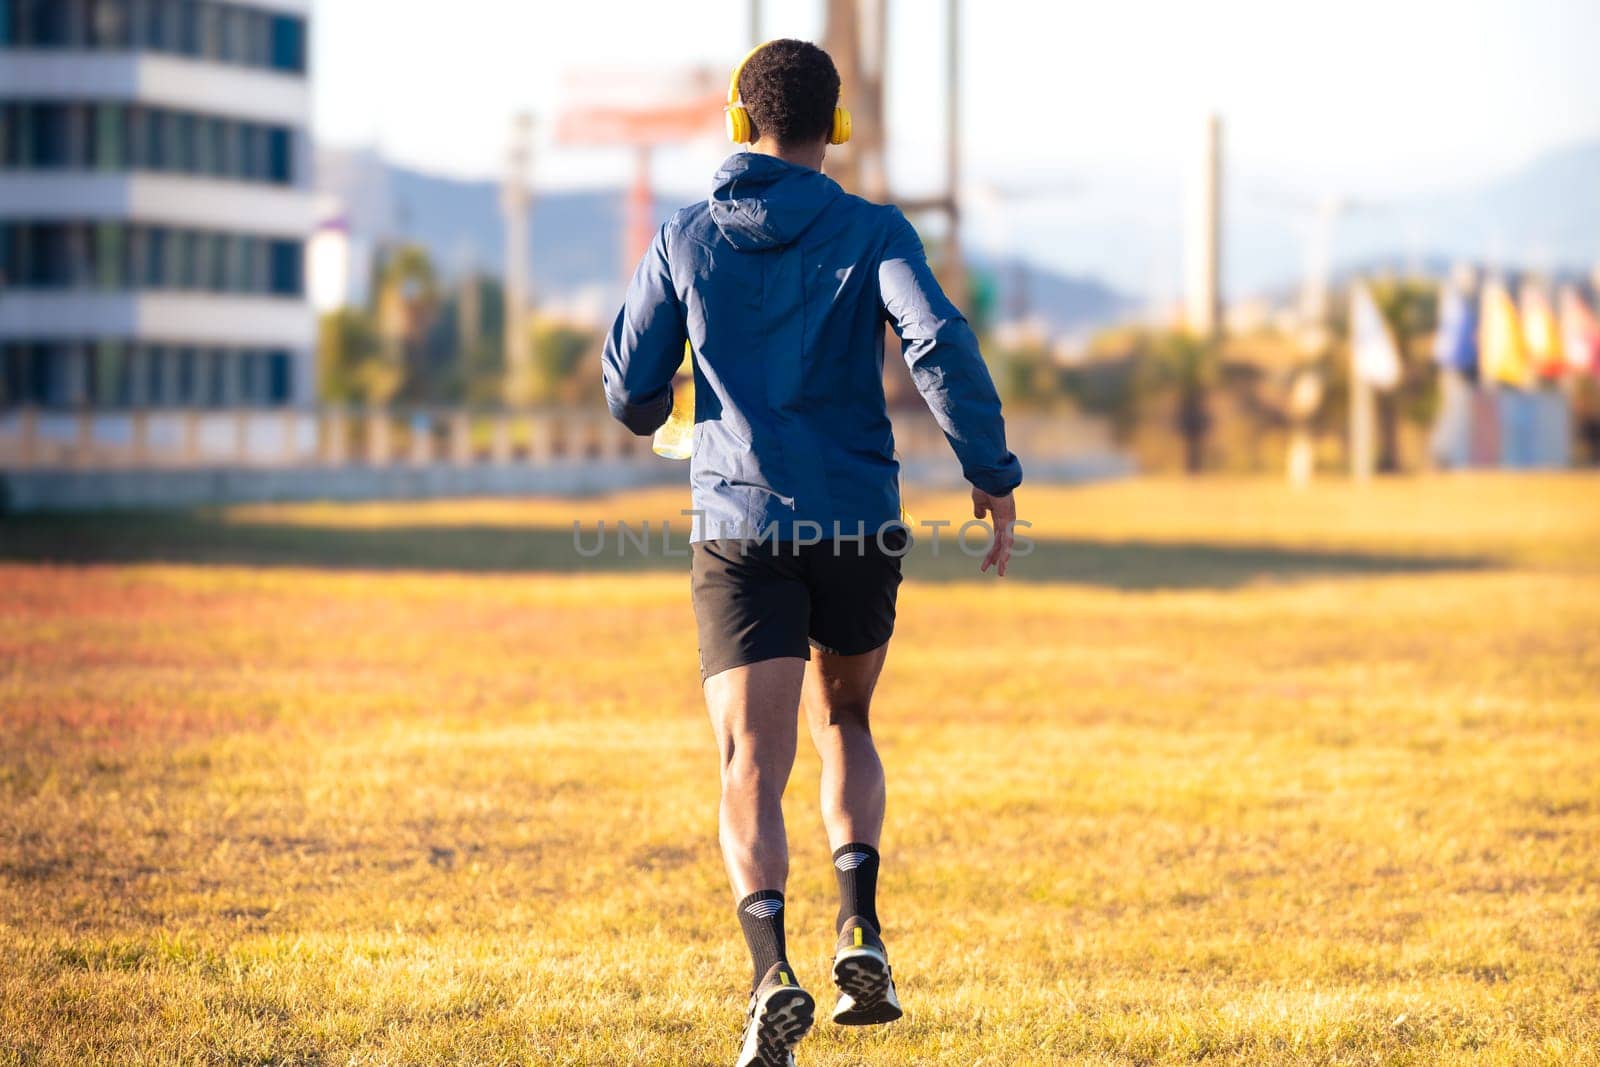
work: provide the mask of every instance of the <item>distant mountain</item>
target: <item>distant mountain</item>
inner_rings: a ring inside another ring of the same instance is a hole
[[[383,241],[397,240],[423,245],[446,277],[476,270],[498,275],[503,270],[504,250],[498,183],[485,180],[466,180],[436,176],[388,163],[370,151],[320,147],[317,158],[317,187],[329,213],[343,218],[353,237],[375,247]],[[616,190],[535,192],[530,223],[530,255],[536,291],[568,297],[586,288],[615,286],[622,274],[621,257],[622,194]],[[663,203],[658,210],[663,220],[670,209]]]
[[[1388,208],[1379,207],[1354,213],[1342,226],[1338,244],[1342,260],[1353,261],[1403,249],[1413,257],[1432,256],[1546,270],[1589,270],[1600,262],[1600,143],[1598,139],[1550,152],[1506,176],[1474,186],[1401,199]]]
[[[1018,257],[994,258],[974,252],[968,258],[969,269],[993,286],[993,315],[998,320],[1017,318],[1038,318],[1055,333],[1076,334],[1115,322],[1138,308],[1138,302],[1096,278],[1055,272]]]
[[[1588,140],[1546,153],[1489,180],[1453,182],[1429,193],[1354,202],[1338,217],[1332,233],[1332,269],[1339,275],[1375,262],[1406,266],[1463,260],[1508,268],[1587,273],[1600,261],[1600,140]],[[1085,161],[1072,195],[1019,205],[1008,222],[1009,244],[1028,260],[1061,271],[1099,278],[1113,288],[1164,304],[1178,298],[1183,266],[1184,193],[1179,174],[1151,168],[1131,169]],[[1304,275],[1317,200],[1342,190],[1284,184],[1238,169],[1224,176],[1223,290],[1229,300],[1294,289]]]
[[[453,277],[471,269],[500,274],[504,257],[498,186],[496,182],[439,177],[389,163],[370,151],[321,146],[317,155],[317,187],[327,215],[340,217],[357,243],[373,249],[386,239],[422,244],[445,275]],[[622,190],[535,191],[531,221],[530,251],[535,289],[543,297],[570,300],[586,297],[604,307],[619,298],[624,270],[621,245],[624,210]],[[994,261],[974,256],[971,267],[994,280],[996,311],[1018,307],[1015,285],[1025,285],[1027,308],[1057,331],[1070,332],[1113,320],[1131,306],[1128,299],[1094,278],[1068,276],[1017,260]],[[689,199],[682,196],[660,196],[655,206],[658,224]]]

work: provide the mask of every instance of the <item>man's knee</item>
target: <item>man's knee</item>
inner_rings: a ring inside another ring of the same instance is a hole
[[[836,729],[854,731],[870,732],[870,702],[865,699],[843,698],[832,698],[817,703],[809,709],[809,719],[814,729]]]
[[[722,771],[722,786],[724,794],[752,795],[764,798],[781,797],[788,777],[788,773],[754,746],[735,746],[724,760]]]

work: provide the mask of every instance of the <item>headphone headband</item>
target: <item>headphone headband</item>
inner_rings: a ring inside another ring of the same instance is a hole
[[[745,66],[756,54],[772,42],[768,41],[760,44],[749,50],[738,63],[733,70],[731,77],[727,98],[727,105],[733,106],[739,103],[739,81]]]

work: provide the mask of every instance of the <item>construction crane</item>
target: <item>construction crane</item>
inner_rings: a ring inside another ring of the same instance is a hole
[[[706,69],[659,76],[606,74],[574,75],[567,80],[578,89],[577,99],[592,99],[607,92],[621,102],[593,104],[563,111],[556,126],[556,141],[568,146],[633,148],[635,157],[634,176],[627,195],[621,269],[630,273],[649,245],[654,233],[654,198],[651,173],[652,154],[659,147],[687,142],[719,130],[726,89],[718,87],[716,74]]]
[[[505,228],[504,300],[505,307],[504,354],[506,369],[506,401],[512,404],[526,403],[532,387],[532,364],[528,331],[531,279],[528,262],[529,225],[531,202],[528,177],[532,156],[533,118],[524,112],[514,118],[501,192],[501,205]]]
[[[855,130],[850,144],[830,153],[827,171],[847,189],[875,201],[886,202],[893,199],[887,174],[884,101],[887,82],[887,0],[826,0],[824,45],[838,68],[847,104],[853,112]],[[960,0],[945,0],[946,39],[944,80],[945,156],[944,191],[933,196],[894,200],[908,214],[931,212],[944,216],[946,224],[942,249],[937,266],[945,287],[962,303],[967,296],[960,232]]]

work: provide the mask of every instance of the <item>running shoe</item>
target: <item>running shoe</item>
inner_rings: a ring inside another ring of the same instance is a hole
[[[813,997],[799,986],[788,963],[780,960],[767,973],[751,996],[747,1022],[735,1067],[794,1067],[793,1048],[810,1029],[814,1021],[815,1005]]]
[[[833,1022],[843,1025],[870,1025],[887,1023],[901,1018],[903,1014],[895,989],[885,947],[874,928],[859,916],[852,916],[846,922],[839,936],[833,968],[833,978],[841,993],[832,1015]]]

